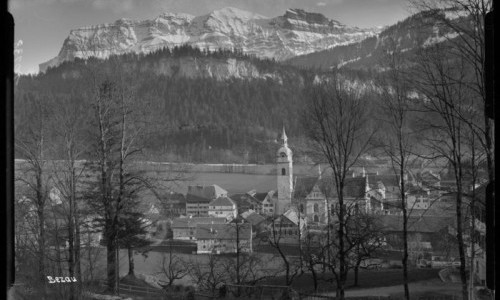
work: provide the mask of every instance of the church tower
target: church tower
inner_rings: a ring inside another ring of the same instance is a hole
[[[293,168],[292,151],[288,146],[286,133],[283,127],[282,140],[282,145],[277,152],[277,187],[278,197],[277,202],[275,206],[275,214],[283,214],[291,206],[293,187]]]

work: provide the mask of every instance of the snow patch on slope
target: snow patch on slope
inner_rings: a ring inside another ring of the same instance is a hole
[[[452,33],[448,33],[444,35],[440,36],[436,36],[430,37],[424,42],[423,47],[426,48],[435,44],[445,42],[445,41],[453,39],[459,36],[459,34],[454,32]]]

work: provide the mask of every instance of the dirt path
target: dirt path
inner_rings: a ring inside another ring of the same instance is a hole
[[[443,283],[439,278],[430,280],[415,282],[409,284],[410,293],[434,292],[442,294],[460,294],[460,284],[452,283]],[[402,284],[395,286],[379,287],[375,288],[359,289],[346,290],[344,294],[348,297],[375,296],[392,296],[396,294],[402,295],[404,291]],[[322,294],[330,296],[335,295],[335,291],[330,293],[326,293]]]

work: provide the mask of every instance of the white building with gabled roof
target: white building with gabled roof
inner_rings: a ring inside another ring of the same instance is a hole
[[[210,202],[220,197],[227,197],[227,191],[218,186],[219,185],[213,185],[203,186],[199,185],[193,186],[188,186],[188,191],[186,197],[186,214],[189,215],[199,217],[204,216],[208,216],[209,206]]]
[[[224,197],[219,197],[213,200],[209,203],[208,214],[210,216],[222,218],[225,218],[229,220],[236,218],[238,212],[236,203],[229,197],[223,196]]]

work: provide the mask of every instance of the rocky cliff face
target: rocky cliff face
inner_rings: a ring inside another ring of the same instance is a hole
[[[104,58],[112,54],[120,54],[129,52],[146,53],[165,47],[172,47],[186,44],[205,49],[215,50],[220,48],[233,49],[240,49],[245,53],[265,58],[274,58],[278,60],[282,60],[296,56],[360,41],[367,37],[377,35],[378,29],[362,29],[355,27],[349,27],[337,21],[329,19],[319,13],[309,13],[299,9],[288,9],[284,15],[273,18],[268,18],[258,14],[234,8],[225,8],[202,16],[194,16],[186,14],[170,13],[165,13],[152,20],[136,21],[121,19],[113,23],[86,27],[72,30],[64,42],[58,56],[40,65],[40,71],[44,72],[49,67],[56,66],[65,61],[93,56]]]
[[[125,72],[146,73],[152,72],[156,75],[161,75],[169,77],[198,78],[213,78],[220,81],[231,79],[241,79],[245,80],[260,79],[271,79],[281,84],[284,82],[283,74],[277,71],[264,72],[259,70],[255,65],[248,61],[234,58],[221,59],[209,58],[196,58],[187,56],[176,58],[162,58],[152,61],[121,62],[121,66]],[[80,68],[76,67],[62,70],[60,75],[62,79],[75,78],[79,78],[82,76]]]

